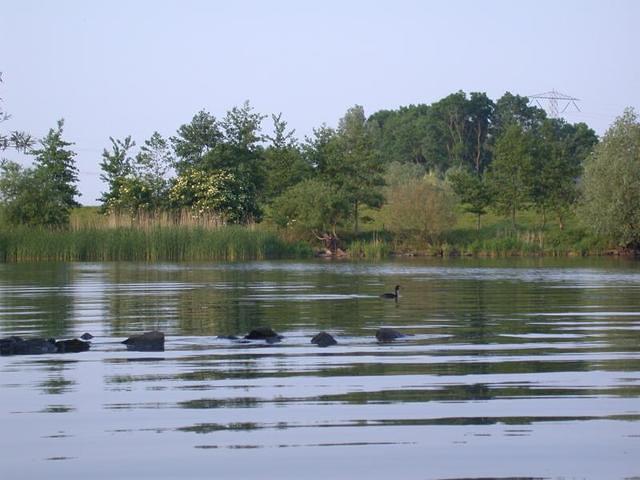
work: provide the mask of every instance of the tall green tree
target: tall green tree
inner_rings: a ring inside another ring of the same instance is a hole
[[[261,124],[264,116],[254,111],[248,101],[240,107],[233,107],[220,122],[203,112],[195,117],[192,125],[180,130],[180,138],[176,137],[172,139],[176,154],[179,158],[176,163],[177,177],[172,188],[179,188],[181,199],[200,198],[201,186],[209,184],[205,176],[211,176],[213,182],[221,178],[233,180],[223,182],[226,194],[241,204],[237,206],[240,215],[227,215],[228,221],[244,223],[261,219],[261,210],[258,200],[264,185],[264,171],[261,164],[263,152],[260,142],[262,141]],[[197,189],[189,194],[188,188]],[[188,207],[188,204],[180,203],[181,207]],[[199,131],[198,135],[192,134]]]
[[[571,125],[560,119],[544,119],[536,131],[535,137],[533,161],[533,174],[531,178],[531,199],[536,210],[543,215],[543,225],[546,220],[547,213],[554,213],[562,230],[566,217],[578,199],[578,188],[577,183],[583,169],[583,162],[597,140],[595,133],[584,124]]]
[[[130,205],[123,198],[126,194],[127,187],[134,174],[134,161],[131,152],[136,142],[132,140],[131,136],[127,136],[124,140],[116,139],[109,137],[111,144],[111,150],[104,149],[102,155],[102,160],[100,166],[102,171],[100,178],[107,186],[107,191],[103,192],[99,200],[101,203],[101,211],[104,213],[119,213],[124,210],[130,210]]]
[[[489,99],[486,93],[476,92],[471,92],[470,97],[466,105],[467,119],[466,140],[469,145],[467,151],[470,152],[470,158],[468,158],[466,163],[471,165],[479,177],[481,176],[491,160],[491,152],[489,143],[490,135],[490,129],[493,119],[495,109],[495,105],[493,101]]]
[[[487,209],[491,205],[493,197],[490,185],[488,184],[486,175],[481,175],[466,168],[462,167],[453,167],[447,174],[447,178],[454,192],[462,204],[465,211],[476,215],[476,230],[480,231],[481,221],[481,217],[487,213]]]
[[[530,132],[524,131],[522,127],[516,124],[511,124],[496,143],[493,161],[488,174],[488,180],[493,193],[494,207],[498,213],[510,216],[515,228],[517,211],[528,208],[531,195],[531,188],[533,172],[533,138]]]
[[[264,162],[263,162],[265,182],[263,198],[268,202],[281,194],[290,187],[309,177],[311,173],[311,166],[305,162],[298,146],[297,140],[294,136],[296,130],[287,130],[287,122],[282,119],[282,114],[272,116],[274,128],[273,135],[264,137],[271,143],[264,151]]]
[[[333,158],[333,162],[328,165],[323,173],[326,180],[336,185],[350,202],[352,206],[352,216],[354,223],[354,232],[358,234],[360,214],[360,209],[363,205],[379,209],[383,202],[382,192],[384,167],[374,152],[372,139],[367,127],[367,121],[362,106],[357,105],[347,111],[344,117],[340,120],[338,128],[337,146],[338,156]]]
[[[509,127],[516,125],[526,131],[532,130],[538,127],[546,117],[545,111],[537,107],[529,105],[529,98],[507,92],[503,96],[496,101],[492,125],[490,133],[494,143],[504,134]]]
[[[68,148],[73,144],[62,139],[64,121],[60,120],[55,128],[50,130],[47,136],[40,141],[40,148],[30,151],[35,158],[33,167],[25,169],[13,162],[3,162],[1,174],[0,193],[7,220],[12,223],[61,228],[68,226],[71,209],[80,205],[75,198],[79,193],[77,188],[78,172],[74,159],[75,153]]]
[[[71,209],[81,205],[75,200],[80,193],[77,187],[78,181],[78,169],[75,162],[76,153],[69,149],[73,144],[62,139],[64,120],[57,121],[57,127],[50,129],[47,135],[40,142],[40,148],[33,150],[29,153],[35,157],[34,166],[36,172],[46,178],[54,197],[54,201],[59,207],[61,220],[56,222],[60,226],[68,223],[69,214]]]
[[[170,140],[176,155],[175,169],[179,174],[188,169],[199,166],[206,154],[213,150],[223,140],[223,134],[220,126],[216,118],[204,110],[201,110],[194,116],[189,124],[184,124],[178,128],[176,136],[171,137]]]
[[[606,238],[620,246],[640,251],[640,125],[637,114],[632,108],[628,108],[614,122],[595,149],[593,155],[588,158],[582,182],[582,200],[579,214],[585,225],[595,233]]]
[[[418,164],[432,170],[436,169],[436,163],[433,157],[441,157],[440,153],[433,155],[433,148],[429,148],[431,138],[428,131],[429,111],[429,106],[423,104],[401,107],[396,111],[382,110],[371,115],[367,121],[369,129],[373,138],[375,151],[383,163],[387,164],[393,162]]]
[[[169,142],[165,140],[156,130],[150,138],[145,141],[135,159],[135,173],[140,182],[147,186],[150,195],[149,202],[149,208],[152,210],[158,210],[166,207],[167,203],[166,199],[168,194],[169,182],[167,177],[172,165],[174,162],[174,158],[170,150]]]

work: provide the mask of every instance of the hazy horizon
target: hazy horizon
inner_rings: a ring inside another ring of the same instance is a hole
[[[168,138],[202,108],[221,118],[229,108],[248,100],[260,114],[280,113],[301,140],[323,122],[334,127],[347,109],[355,104],[363,105],[367,114],[411,104],[431,103],[459,90],[486,92],[494,101],[507,91],[526,96],[554,89],[579,98],[580,112],[571,109],[563,116],[570,122],[585,122],[601,135],[626,106],[640,108],[640,65],[634,60],[640,35],[634,24],[640,16],[640,2],[626,1],[421,2],[413,1],[298,4],[292,1],[266,2],[242,1],[231,4],[200,1],[154,1],[94,3],[67,0],[54,2],[32,1],[3,1],[0,25],[4,38],[0,43],[1,99],[12,119],[2,124],[2,130],[25,130],[40,139],[61,118],[65,119],[65,139],[74,143],[80,175],[80,202],[91,206],[104,188],[99,179],[102,149],[109,146],[109,137],[122,138],[131,134],[139,146],[156,130]],[[7,150],[2,157],[28,161]],[[271,122],[267,117],[263,125],[267,131]]]

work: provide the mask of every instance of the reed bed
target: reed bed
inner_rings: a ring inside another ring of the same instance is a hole
[[[145,229],[136,227],[94,228],[79,228],[67,230],[51,230],[36,228],[20,228],[4,229],[0,233],[0,261],[9,262],[44,261],[143,261],[147,262],[164,261],[231,261],[273,259],[310,256],[313,252],[305,243],[287,243],[274,233],[237,226],[231,226],[214,229],[200,227],[156,226]]]

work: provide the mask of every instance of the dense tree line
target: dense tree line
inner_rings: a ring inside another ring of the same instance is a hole
[[[100,161],[105,189],[100,199],[103,213],[132,215],[187,211],[195,217],[212,216],[225,224],[244,224],[268,220],[281,228],[334,236],[339,228],[357,232],[375,210],[383,209],[377,215],[387,229],[400,235],[413,234],[428,241],[453,224],[455,203],[476,216],[479,229],[482,216],[491,209],[516,223],[518,213],[529,208],[538,212],[544,222],[553,218],[561,228],[580,199],[580,180],[589,191],[583,197],[593,213],[594,192],[604,175],[590,159],[608,156],[621,149],[610,137],[622,129],[620,122],[638,124],[631,112],[615,125],[599,146],[595,133],[584,123],[571,124],[561,119],[548,118],[542,109],[531,106],[527,98],[507,92],[495,102],[481,92],[457,92],[431,104],[412,105],[366,115],[361,105],[348,109],[335,128],[323,124],[301,141],[280,114],[267,117],[255,112],[248,102],[231,109],[220,119],[203,109],[167,139],[156,132],[139,146],[131,137],[111,140]],[[24,168],[13,162],[3,161],[0,188],[5,215],[9,222],[64,226],[77,195],[77,173],[69,143],[62,139],[62,120],[40,143],[40,148],[26,147],[35,158],[33,168]],[[14,141],[28,136],[14,132],[2,135],[2,148],[24,146]],[[635,220],[629,220],[629,229],[640,229]]]

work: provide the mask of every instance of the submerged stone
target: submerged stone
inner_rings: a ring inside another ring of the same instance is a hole
[[[151,331],[136,335],[131,336],[122,342],[122,343],[126,345],[128,350],[135,351],[164,351],[164,343],[165,337],[163,332],[157,331]]]
[[[390,342],[395,340],[401,338],[408,336],[408,335],[400,332],[400,331],[390,328],[380,328],[375,332],[376,339],[380,342]]]
[[[74,353],[81,352],[89,350],[90,346],[90,342],[86,342],[75,338],[74,339],[57,341],[55,343],[56,348],[58,353]]]
[[[327,347],[338,343],[333,336],[326,332],[322,331],[317,334],[311,339],[311,343],[318,345],[320,347]]]
[[[0,339],[0,355],[32,355],[54,353],[63,353],[80,352],[89,350],[90,346],[90,342],[84,342],[78,339],[64,340],[57,341],[52,338],[48,339],[38,338],[24,339],[18,336],[14,336],[6,338]]]
[[[87,332],[86,332],[79,337],[83,340],[89,340],[95,337],[91,334]]]
[[[264,340],[270,343],[276,343],[284,338],[269,327],[258,327],[252,330],[243,338],[251,340]]]

